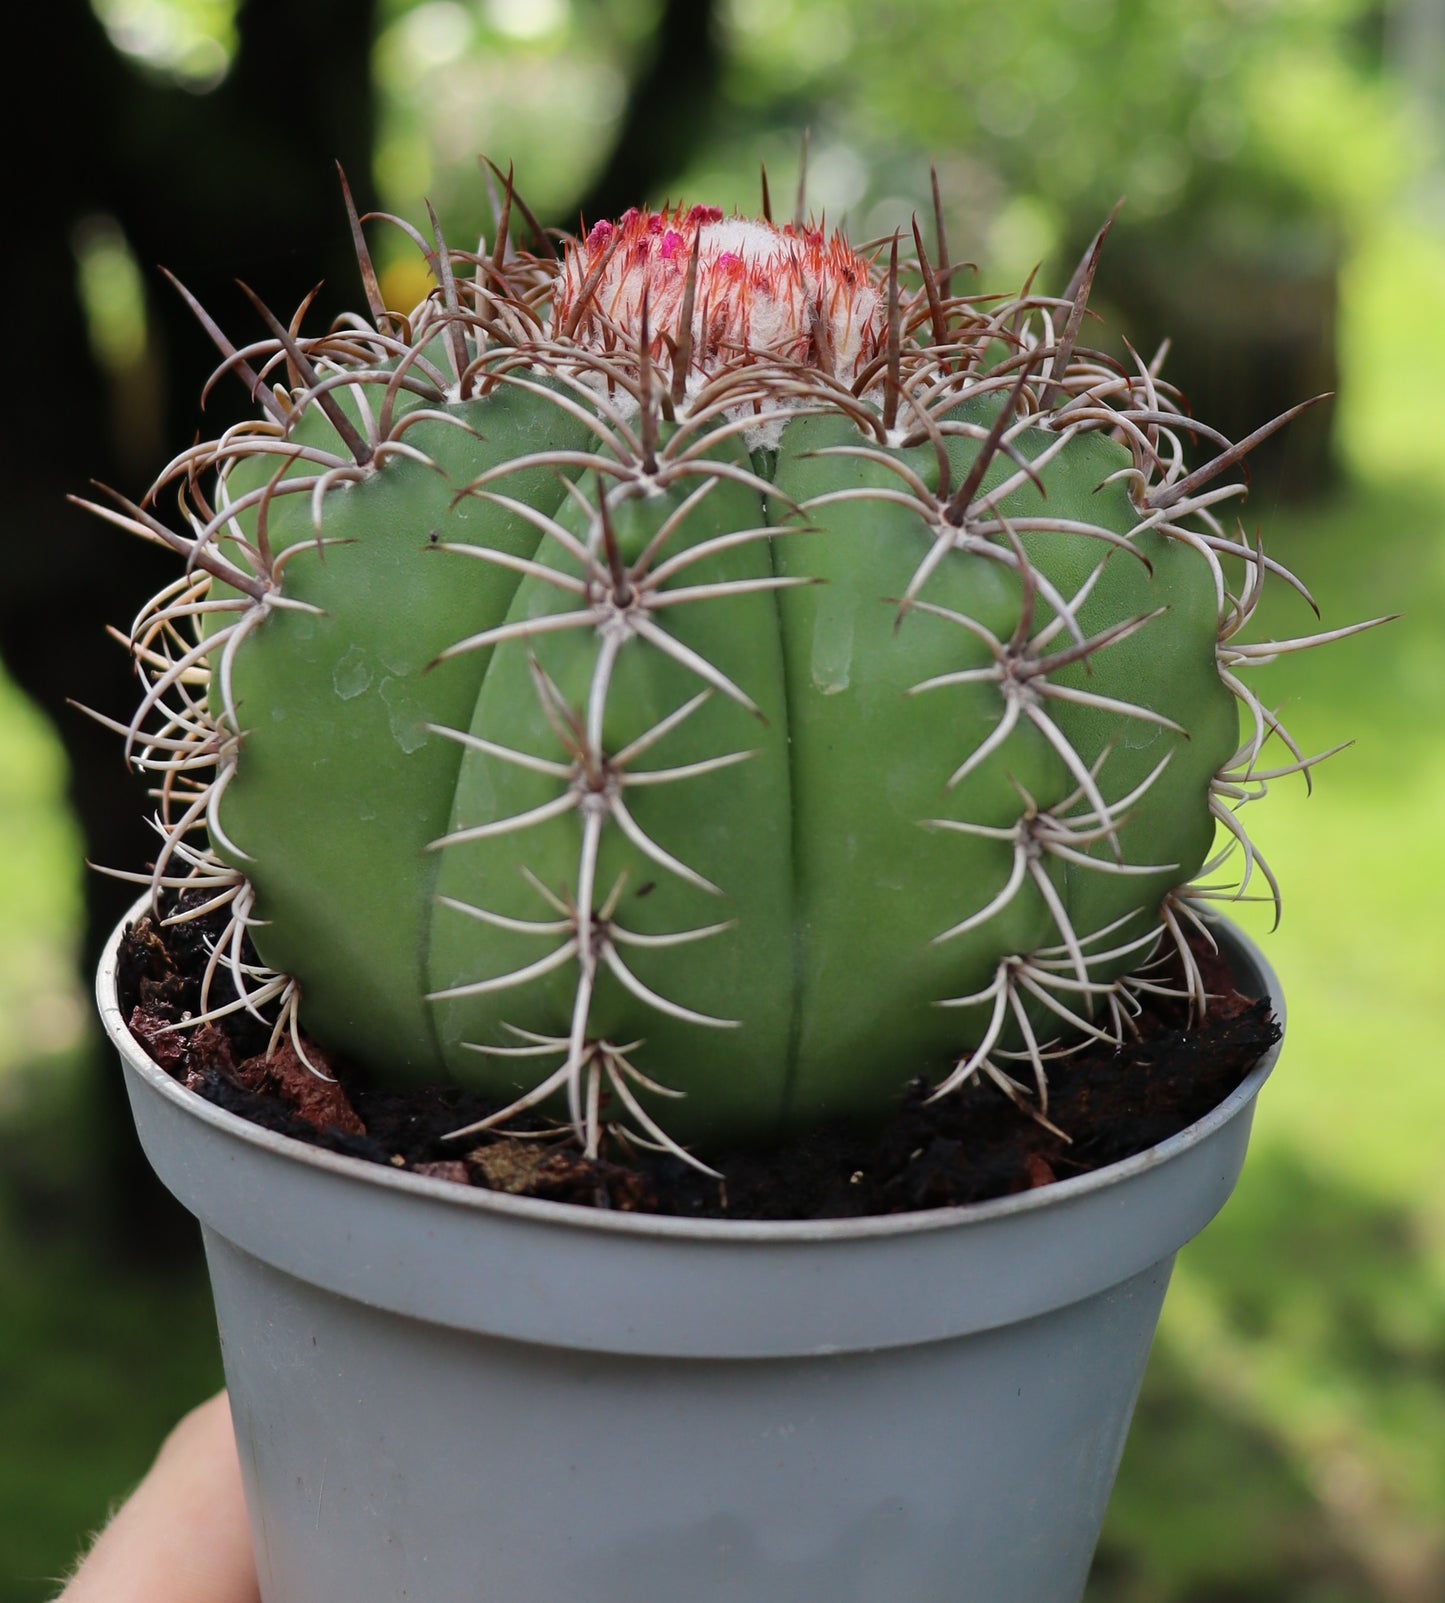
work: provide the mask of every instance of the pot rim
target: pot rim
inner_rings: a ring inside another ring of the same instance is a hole
[[[263,1128],[190,1092],[156,1063],[129,1030],[118,1004],[116,975],[121,938],[128,926],[152,910],[149,892],[132,905],[108,939],[96,974],[96,997],[102,1025],[113,1046],[151,1088],[178,1109],[249,1146],[323,1172],[493,1215],[620,1236],[671,1238],[675,1240],[788,1243],[914,1235],[1035,1212],[1111,1187],[1162,1165],[1204,1141],[1251,1103],[1278,1061],[1284,1042],[1285,1004],[1278,977],[1253,940],[1229,919],[1213,913],[1204,916],[1248,972],[1238,978],[1258,980],[1282,1034],[1229,1095],[1200,1119],[1148,1150],[1084,1174],[982,1202],[895,1214],[811,1220],[734,1220],[611,1211],[464,1186],[324,1149]]]

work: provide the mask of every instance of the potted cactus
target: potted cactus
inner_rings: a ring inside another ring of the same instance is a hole
[[[699,207],[633,212],[554,247],[507,183],[490,242],[466,252],[408,226],[436,288],[406,317],[383,303],[359,218],[346,197],[369,309],[314,335],[255,301],[261,336],[238,348],[196,307],[258,408],[254,421],[181,453],[140,505],[115,496],[95,510],[185,559],[129,634],[144,693],[125,741],[159,796],[149,935],[203,929],[193,1005],[142,1029],[111,953],[99,986],[151,1160],[203,1223],[266,1598],[647,1598],[1072,1600],[1081,1590],[1174,1252],[1225,1200],[1272,1053],[1204,1120],[1126,1163],[970,1208],[830,1222],[655,1218],[458,1184],[479,1141],[532,1151],[553,1130],[598,1165],[650,1152],[726,1186],[719,1153],[832,1123],[882,1120],[920,1075],[936,1100],[982,1084],[1042,1127],[1081,1042],[1123,1043],[1155,993],[1206,1013],[1221,939],[1239,989],[1280,1002],[1259,956],[1204,914],[1219,835],[1240,866],[1234,892],[1274,879],[1235,815],[1273,779],[1312,766],[1248,680],[1257,663],[1348,632],[1250,645],[1242,637],[1267,577],[1298,583],[1226,519],[1244,455],[1285,418],[1234,445],[1186,415],[1152,363],[1099,356],[1079,344],[1103,233],[1061,296],[958,294],[942,233],[855,250],[841,235]],[[199,1099],[153,1061],[235,1019],[320,1088],[342,1060],[393,1091],[460,1082],[489,1100],[449,1134],[457,1160],[406,1172],[303,1146]]]

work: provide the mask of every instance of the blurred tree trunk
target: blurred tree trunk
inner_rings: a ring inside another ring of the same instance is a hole
[[[659,16],[650,58],[630,88],[627,103],[608,161],[580,201],[563,213],[572,228],[579,213],[589,223],[616,217],[652,193],[669,178],[682,171],[710,133],[721,80],[722,59],[718,28],[718,0],[666,0]]]
[[[68,506],[63,497],[101,480],[137,499],[170,450],[195,435],[200,389],[219,358],[156,266],[170,267],[220,320],[246,329],[250,317],[231,280],[239,274],[286,315],[324,272],[336,305],[355,277],[333,161],[342,160],[363,205],[370,187],[372,0],[312,0],[296,7],[251,3],[240,10],[241,49],[225,81],[200,95],[153,81],[116,53],[85,0],[56,0],[27,10],[25,54],[61,92],[44,123],[13,130],[7,188],[11,229],[4,262],[9,357],[6,432],[11,480],[4,580],[0,587],[0,651],[13,678],[51,716],[68,752],[72,798],[92,861],[133,869],[154,855],[155,837],[144,823],[140,786],[124,773],[119,741],[65,704],[69,697],[126,720],[134,696],[124,654],[104,633],[107,623],[123,627],[174,568],[162,555]],[[146,359],[117,382],[93,357],[76,288],[75,234],[97,219],[120,226],[147,278]],[[138,1154],[115,1065],[104,1062],[94,1077],[96,1111],[115,1222],[128,1236],[159,1249],[179,1238],[179,1219]],[[85,983],[106,934],[133,898],[133,888],[93,873],[86,878]],[[239,414],[246,399],[239,384],[212,397],[208,430]]]
[[[1179,387],[1192,413],[1237,441],[1303,399],[1338,390],[1337,319],[1341,243],[1328,220],[1294,218],[1248,230],[1237,227],[1200,228],[1187,234],[1112,232],[1100,270],[1098,296],[1113,303],[1107,319],[1148,361],[1166,336],[1171,345],[1162,376]],[[1309,411],[1262,445],[1249,459],[1251,498],[1238,509],[1250,526],[1250,507],[1274,498],[1297,503],[1319,498],[1334,486],[1338,471],[1332,452],[1333,407],[1326,403]]]

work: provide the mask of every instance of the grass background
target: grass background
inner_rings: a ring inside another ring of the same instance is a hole
[[[1445,324],[1431,314],[1445,282],[1445,247],[1404,222],[1354,253],[1342,309],[1346,378],[1338,437],[1348,473],[1337,496],[1303,511],[1250,503],[1272,553],[1309,579],[1328,626],[1403,610],[1391,627],[1259,671],[1255,681],[1309,751],[1357,739],[1320,771],[1312,796],[1299,778],[1283,781],[1247,821],[1285,887],[1285,918],[1275,934],[1267,907],[1239,910],[1281,975],[1291,1011],[1285,1054],[1260,1106],[1253,1149],[1237,1195],[1217,1223],[1182,1254],[1088,1596],[1090,1603],[1431,1603],[1445,1598],[1445,1113],[1445,921],[1439,908],[1445,868],[1445,461],[1439,376],[1445,369]],[[0,680],[0,1603],[42,1603],[85,1534],[143,1469],[166,1425],[220,1382],[216,1342],[199,1274],[139,1272],[105,1231],[105,1199],[86,1170],[88,1004],[70,969],[78,914],[79,847],[59,799],[63,780],[53,736]],[[1307,607],[1281,587],[1261,617],[1260,634],[1283,637],[1315,628]]]

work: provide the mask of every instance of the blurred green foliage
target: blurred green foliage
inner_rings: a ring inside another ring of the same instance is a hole
[[[1309,751],[1359,737],[1316,778],[1283,783],[1250,822],[1287,892],[1281,930],[1259,906],[1239,910],[1282,975],[1290,1008],[1288,1050],[1259,1110],[1252,1157],[1230,1209],[1181,1259],[1089,1594],[1089,1603],[1434,1603],[1445,1594],[1445,1198],[1441,884],[1445,882],[1439,799],[1445,786],[1445,406],[1437,376],[1445,369],[1445,240],[1419,198],[1440,192],[1441,28],[1431,0],[1013,0],[718,0],[716,41],[723,69],[704,152],[661,179],[661,191],[752,209],[766,161],[778,210],[791,210],[802,128],[810,127],[809,202],[866,238],[928,213],[928,158],[937,159],[955,255],[979,257],[985,287],[1009,289],[1041,258],[1056,275],[1121,193],[1128,203],[1100,277],[1098,302],[1123,299],[1135,257],[1195,262],[1319,249],[1338,280],[1336,454],[1344,478],[1324,503],[1292,509],[1267,488],[1244,508],[1272,553],[1308,578],[1328,626],[1405,608],[1391,628],[1263,671],[1288,724]],[[83,1533],[140,1471],[166,1423],[217,1382],[216,1351],[198,1276],[140,1277],[96,1245],[107,1205],[79,1160],[87,1117],[75,1064],[85,987],[67,976],[76,936],[78,848],[62,807],[58,748],[38,718],[0,686],[0,1603],[41,1603]],[[385,0],[373,59],[380,98],[376,180],[389,208],[416,218],[428,193],[459,238],[489,225],[475,156],[516,161],[521,190],[546,218],[573,222],[649,52],[662,0]],[[233,8],[213,0],[94,0],[151,72],[224,72]],[[1305,603],[1281,587],[1259,621],[1266,636],[1315,628]],[[1244,325],[1229,279],[1210,269],[1187,292]]]
[[[62,803],[63,757],[43,718],[0,675],[0,1119],[14,1106],[13,1075],[21,1066],[71,1049],[79,1038],[82,1013],[72,971],[74,941],[79,912],[80,847],[78,833]]]
[[[606,4],[577,4],[570,0],[420,0],[385,0],[374,55],[380,119],[374,172],[388,207],[410,218],[422,213],[422,196],[431,199],[446,227],[462,240],[477,230],[486,212],[479,205],[478,154],[488,154],[504,168],[516,159],[520,190],[538,214],[557,220],[578,198],[586,181],[607,156],[609,141],[657,18],[659,0],[611,0]]]
[[[1078,247],[1122,195],[1134,225],[1221,229],[1236,237],[1293,219],[1365,220],[1432,151],[1429,120],[1383,67],[1389,17],[1377,0],[1019,0],[1007,7],[957,0],[719,0],[715,30],[725,69],[718,104],[697,110],[713,120],[706,155],[690,170],[668,171],[652,200],[704,193],[716,204],[754,207],[760,160],[791,181],[803,128],[812,128],[810,204],[835,217],[849,212],[854,238],[886,233],[927,202],[927,156],[934,156],[962,239],[985,267],[1018,277],[1056,246]],[[523,191],[540,214],[574,225],[576,204],[607,154],[607,135],[646,50],[660,0],[477,0],[388,0],[374,60],[384,100],[376,179],[390,206],[412,216],[428,194],[443,215],[476,227],[476,153],[516,162]]]
[[[784,101],[817,107],[828,127],[857,140],[872,157],[911,144],[968,167],[989,209],[1030,202],[1059,234],[1091,232],[1121,194],[1136,220],[1173,219],[1246,202],[1294,211],[1353,208],[1399,178],[1408,120],[1382,71],[1380,7],[1364,0],[1025,0],[1001,8],[971,0],[911,0],[906,5],[844,0],[729,0],[733,92],[742,106]]]

